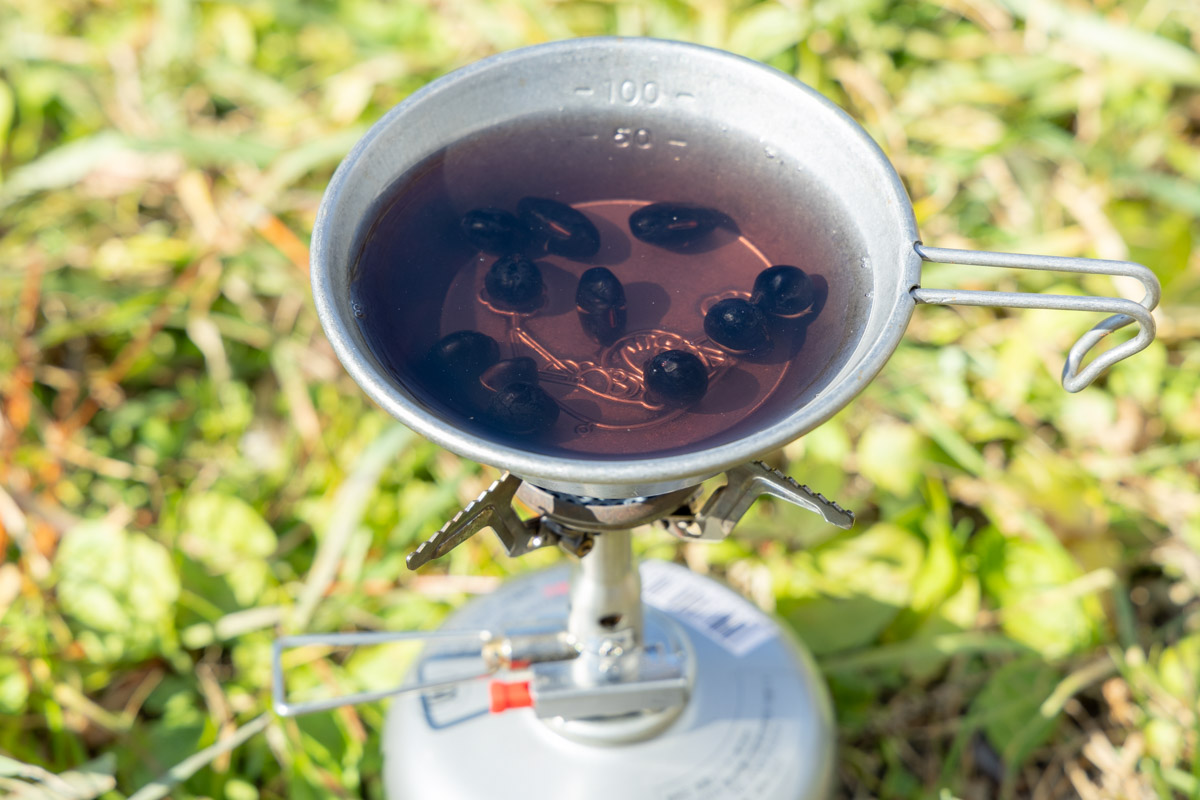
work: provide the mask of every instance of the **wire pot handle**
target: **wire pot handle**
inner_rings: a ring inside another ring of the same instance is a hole
[[[1112,314],[1081,336],[1070,349],[1062,373],[1062,386],[1069,392],[1077,392],[1089,385],[1108,367],[1145,349],[1155,338],[1156,328],[1151,312],[1160,301],[1161,289],[1156,276],[1145,266],[1135,262],[925,247],[919,241],[913,245],[916,252],[925,262],[991,267],[1127,276],[1138,279],[1147,291],[1140,303],[1121,298],[968,290],[947,290],[916,287],[910,291],[916,303],[1104,312]],[[1080,368],[1084,358],[1106,335],[1136,321],[1140,330],[1135,337],[1094,358],[1087,366]]]

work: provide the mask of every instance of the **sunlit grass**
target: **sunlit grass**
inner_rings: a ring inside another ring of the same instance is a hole
[[[379,706],[285,722],[268,717],[268,650],[277,631],[430,628],[468,594],[555,559],[549,552],[510,562],[483,536],[418,576],[404,569],[403,555],[495,477],[397,429],[340,370],[309,302],[306,246],[321,193],[337,163],[371,122],[428,80],[490,53],[550,39],[609,33],[686,39],[733,50],[794,74],[846,108],[886,150],[908,186],[926,244],[1142,260],[1164,283],[1158,342],[1078,396],[1062,392],[1057,376],[1069,344],[1096,320],[1062,313],[918,308],[904,343],[870,388],[832,421],[776,457],[795,475],[859,513],[856,530],[839,535],[805,512],[762,503],[729,541],[703,549],[646,533],[638,548],[714,572],[787,620],[815,650],[835,695],[840,725],[840,797],[1193,797],[1197,795],[1200,549],[1200,11],[1186,3],[957,0],[942,2],[492,2],[108,3],[12,0],[0,10],[0,717],[0,793],[76,786],[79,796],[265,797],[380,796]],[[929,266],[923,284],[1139,296],[1122,282]],[[397,678],[386,660],[365,655],[321,669],[312,661],[294,670],[301,687],[381,686]]]

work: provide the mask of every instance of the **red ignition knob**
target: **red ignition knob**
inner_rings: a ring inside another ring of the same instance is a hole
[[[490,685],[490,712],[498,713],[515,708],[531,707],[534,703],[530,691],[529,681],[508,683],[493,680]]]

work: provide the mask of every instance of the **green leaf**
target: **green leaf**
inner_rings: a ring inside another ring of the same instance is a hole
[[[1009,770],[1019,769],[1033,751],[1051,736],[1058,722],[1059,715],[1048,717],[1042,715],[1041,706],[1053,691],[1060,678],[1059,672],[1040,660],[1023,659],[1006,663],[994,672],[971,703],[971,716],[982,720],[982,727],[988,739],[1000,752]]]
[[[962,576],[958,591],[947,599],[922,621],[910,640],[915,645],[924,642],[931,644],[924,653],[911,659],[906,665],[907,673],[918,679],[932,678],[943,666],[951,655],[931,646],[944,637],[974,628],[980,605],[980,584],[975,575]]]
[[[908,638],[932,616],[941,604],[958,591],[963,581],[963,574],[959,541],[950,527],[951,521],[949,499],[941,483],[930,479],[927,484],[928,509],[920,526],[926,533],[928,541],[918,572],[914,578],[912,594],[907,606],[890,628],[886,638],[892,641]],[[949,628],[938,632],[949,632]],[[971,627],[969,623],[961,627]]]
[[[1183,754],[1186,743],[1184,732],[1180,725],[1174,721],[1159,717],[1150,720],[1142,729],[1147,754],[1161,764],[1169,767],[1175,765]]]
[[[0,80],[0,153],[5,151],[8,138],[15,111],[15,105],[13,91],[7,82]],[[1,180],[4,173],[0,173]]]
[[[819,578],[818,587],[831,594],[862,594],[891,605],[901,606],[908,604],[912,595],[914,580],[923,560],[924,546],[919,536],[904,528],[888,523],[878,523],[862,533],[845,537],[813,550]]]
[[[182,701],[192,705],[192,713],[182,713],[175,707],[169,708],[171,715],[163,719],[154,721],[143,728],[145,737],[140,749],[145,753],[145,757],[137,761],[134,773],[134,782],[139,785],[158,778],[165,766],[174,765],[195,754],[201,746],[205,728],[204,716],[198,710],[200,701],[198,697],[189,696],[184,700],[168,704],[176,707]]]
[[[739,16],[728,38],[727,47],[733,52],[758,60],[768,59],[789,48],[793,47],[807,35],[810,27],[810,21],[806,13],[797,6],[788,7],[773,1],[754,6]]]
[[[66,533],[55,559],[58,574],[57,595],[62,611],[74,620],[81,630],[80,641],[92,659],[101,663],[144,657],[163,650],[174,643],[173,616],[181,585],[167,549],[143,534],[131,532],[107,520],[81,523]]]
[[[1017,494],[1051,522],[1056,530],[1084,532],[1094,530],[1105,523],[1108,511],[1104,492],[1089,472],[1077,459],[1046,448],[1041,440],[1031,439],[1015,452],[1003,480],[1015,488]]]
[[[232,778],[225,783],[223,792],[227,800],[258,800],[260,796],[257,788],[252,784],[247,781],[236,778]]]
[[[864,433],[858,446],[858,461],[859,471],[876,485],[898,496],[907,496],[914,491],[921,476],[923,457],[923,439],[912,426],[885,421],[871,425]]]
[[[805,599],[779,599],[776,609],[789,623],[805,644],[815,655],[819,656],[864,646],[874,642],[895,618],[900,609],[866,596],[856,596],[847,598],[824,597]]]
[[[1173,694],[1183,705],[1189,707],[1194,706],[1200,677],[1200,634],[1193,634],[1182,639],[1174,645],[1165,649],[1159,657],[1158,666],[1159,677],[1163,687]]]
[[[1054,597],[1051,603],[1046,597],[1047,591],[1064,586],[1082,575],[1077,564],[1057,542],[1040,540],[1036,542],[1002,535],[992,527],[977,537],[976,553],[979,558],[979,574],[986,593],[1003,612],[1002,627],[1007,635],[1048,658],[1056,658],[1085,649],[1098,641],[1103,614],[1096,597]]]
[[[1111,203],[1107,211],[1115,226],[1129,247],[1129,259],[1150,266],[1163,285],[1163,306],[1170,306],[1184,299],[1177,290],[1195,282],[1195,277],[1188,269],[1194,242],[1193,223],[1200,210],[1200,202],[1193,202],[1190,211],[1179,210],[1165,214],[1157,204],[1140,201],[1127,200]],[[1185,193],[1200,198],[1200,193],[1193,184],[1184,189]],[[1182,204],[1163,198],[1174,206]]]
[[[840,417],[835,417],[807,434],[798,443],[802,445],[804,455],[817,462],[842,467],[845,458],[852,451],[852,444]]]
[[[809,647],[817,654],[825,654],[864,645],[875,640],[911,599],[914,581],[922,562],[924,547],[919,537],[900,526],[879,523],[860,535],[846,537],[816,548],[801,561],[790,577],[791,586],[778,601],[777,610],[789,621]]]
[[[265,559],[275,550],[277,540],[273,529],[252,506],[237,497],[217,492],[211,492],[191,498],[185,503],[183,516],[184,534],[181,543],[188,555],[205,565],[215,574],[225,575],[237,601],[244,606],[252,604],[259,598],[267,583],[268,569]]]
[[[29,693],[29,688],[27,679],[19,661],[13,657],[0,656],[0,713],[17,715],[25,711]]]
[[[961,584],[962,576],[960,567],[957,541],[949,530],[940,529],[932,536],[914,584],[914,591],[910,604],[913,611],[919,614],[928,613],[957,590]]]
[[[346,672],[362,690],[382,689],[399,684],[401,677],[406,674],[419,649],[408,643],[401,642],[373,647],[359,648],[346,660]]]
[[[1159,399],[1164,377],[1170,370],[1168,348],[1160,341],[1150,342],[1145,350],[1137,354],[1137,358],[1128,360],[1113,369],[1109,379],[1109,389],[1118,395],[1130,397],[1140,406],[1153,408]]]

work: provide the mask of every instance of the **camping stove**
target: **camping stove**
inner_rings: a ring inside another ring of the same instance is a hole
[[[816,512],[834,526],[850,528],[853,514],[758,460],[726,472],[726,483],[698,505],[699,486],[650,497],[616,500],[581,497],[548,491],[506,473],[407,558],[413,569],[445,553],[485,528],[491,528],[511,556],[554,545],[574,557],[573,564],[517,579],[461,608],[435,633],[374,633],[283,637],[275,646],[275,707],[282,716],[399,695],[389,711],[384,743],[386,785],[392,798],[515,796],[530,798],[678,798],[738,797],[789,800],[827,797],[831,784],[835,737],[828,696],[807,652],[766,614],[732,590],[672,563],[634,561],[630,528],[651,523],[684,540],[718,540],[727,536],[757,497],[768,495]],[[289,646],[377,644],[422,638],[426,645],[405,684],[393,690],[308,702],[287,701],[279,654]],[[523,522],[512,506],[515,497],[538,515]]]

